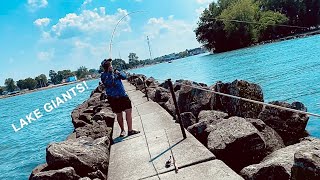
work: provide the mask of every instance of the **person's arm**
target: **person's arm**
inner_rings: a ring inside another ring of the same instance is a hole
[[[123,72],[121,72],[117,70],[116,69],[116,73],[119,79],[125,80],[127,77],[125,73]]]
[[[114,78],[113,74],[108,74],[110,75],[106,75],[103,82],[106,87],[106,88],[110,88],[110,87],[114,86]]]

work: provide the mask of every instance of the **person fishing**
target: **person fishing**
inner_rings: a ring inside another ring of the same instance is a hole
[[[125,80],[127,78],[125,73],[121,72],[120,73],[117,69],[113,70],[112,63],[112,59],[104,59],[101,63],[102,68],[103,66],[104,71],[101,76],[101,80],[104,85],[106,89],[106,93],[108,101],[109,102],[113,112],[117,115],[117,120],[121,129],[120,137],[124,137],[126,134],[126,132],[124,128],[123,116],[123,112],[124,110],[126,114],[126,118],[128,129],[128,136],[129,136],[140,133],[140,131],[134,130],[132,128],[132,108],[131,101],[126,93],[123,85],[121,80]]]

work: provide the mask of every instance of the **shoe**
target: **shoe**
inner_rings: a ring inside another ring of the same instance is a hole
[[[124,137],[126,135],[126,131],[125,130],[121,131],[120,136],[120,137]]]
[[[128,136],[129,136],[140,133],[140,131],[134,130],[130,130],[132,131],[128,131]]]

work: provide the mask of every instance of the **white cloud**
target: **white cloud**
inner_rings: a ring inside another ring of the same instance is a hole
[[[75,37],[85,34],[86,35],[90,35],[98,33],[106,33],[111,32],[117,23],[119,19],[128,13],[127,11],[119,8],[116,14],[112,15],[107,15],[104,7],[100,7],[93,10],[83,10],[80,14],[72,13],[67,14],[66,16],[60,19],[58,23],[52,26],[50,32],[53,37],[64,39]],[[128,16],[121,22],[118,28],[118,32],[123,31],[128,32],[132,31],[129,25],[130,17]]]
[[[28,0],[27,3],[27,5],[30,11],[33,12],[41,8],[43,8],[47,7],[48,3],[48,1],[46,0]]]
[[[85,0],[82,5],[86,5],[91,3],[93,1],[91,0]]]
[[[48,26],[51,20],[48,18],[41,18],[36,20],[35,19],[34,24],[39,27],[43,27]]]
[[[190,23],[182,20],[175,20],[172,16],[167,19],[162,18],[164,17],[156,18],[150,18],[145,28],[145,35],[148,35],[150,37],[153,51],[154,57],[160,56],[171,53],[176,52],[185,51],[183,50],[201,46],[196,39],[195,34],[193,31],[195,27],[194,23]]]
[[[52,58],[53,60],[53,58],[55,54],[55,49],[51,49],[48,51],[44,51],[38,52],[37,56],[38,60],[43,61],[50,61]]]
[[[212,0],[196,0],[197,3],[202,4],[208,4],[214,1]]]

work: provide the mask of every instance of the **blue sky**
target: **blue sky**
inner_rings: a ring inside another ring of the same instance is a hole
[[[75,70],[82,65],[88,68],[98,68],[100,63],[103,58],[109,57],[109,44],[112,32],[118,20],[128,13],[135,11],[143,11],[145,12],[131,14],[120,23],[115,34],[112,55],[115,59],[119,57],[127,61],[129,52],[135,52],[142,59],[149,58],[146,36],[150,37],[153,56],[155,57],[201,46],[196,40],[194,31],[200,12],[209,4],[211,0],[98,0],[1,0],[0,11],[0,87],[6,78],[12,77],[15,81],[29,77],[33,78],[42,73],[47,74],[52,69],[56,71],[67,69]]]

